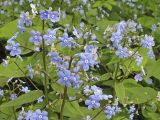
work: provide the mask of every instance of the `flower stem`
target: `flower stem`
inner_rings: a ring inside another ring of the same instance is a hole
[[[65,102],[67,95],[67,87],[66,84],[64,88],[63,99],[61,107],[60,116],[60,120],[63,120],[63,114],[65,103]],[[69,66],[68,70],[70,70],[72,61],[73,59],[74,58],[70,57]]]
[[[43,63],[43,68],[45,72],[47,71],[46,62],[46,57],[45,46],[45,42],[43,37],[44,31],[44,19],[42,22],[42,49],[43,55],[42,53]],[[44,85],[45,95],[46,102],[48,103],[48,91],[47,90],[48,82],[46,74],[44,74],[45,81]]]
[[[60,120],[63,120],[63,114],[65,102],[67,95],[67,87],[65,86],[64,90],[63,99],[61,107],[60,116]]]

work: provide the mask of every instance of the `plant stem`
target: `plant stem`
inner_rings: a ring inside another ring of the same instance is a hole
[[[60,112],[60,120],[63,120],[63,114],[65,103],[65,102],[67,95],[67,87],[66,84],[64,88],[63,99]],[[71,55],[69,63],[69,67],[68,70],[70,70],[72,61],[73,59]]]
[[[61,107],[60,116],[60,120],[63,120],[63,114],[65,102],[67,95],[67,86],[65,86],[64,90],[63,99]]]
[[[35,88],[35,89],[39,90],[37,86],[32,82],[32,80],[27,77],[26,77],[29,81]],[[22,73],[26,76],[25,72],[24,72],[16,62],[14,62],[14,63]]]
[[[47,70],[46,63],[46,59],[45,56],[46,58],[45,46],[45,42],[43,37],[44,31],[44,19],[42,22],[42,49],[43,55],[42,53],[43,63],[43,68],[46,73]],[[48,102],[48,91],[47,90],[48,82],[46,74],[44,74],[45,82],[44,83],[45,97],[47,104]]]
[[[17,119],[14,106],[13,105],[13,109],[14,119],[17,120]]]

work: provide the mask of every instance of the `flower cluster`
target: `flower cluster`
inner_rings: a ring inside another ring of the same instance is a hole
[[[101,88],[98,87],[94,85],[90,87],[88,86],[89,85],[85,86],[84,90],[84,94],[88,96],[89,96],[89,100],[87,100],[86,99],[85,104],[88,105],[88,109],[99,108],[100,106],[100,101],[103,100],[108,100],[114,96],[110,95],[104,95]]]
[[[52,22],[58,22],[60,19],[60,12],[56,11],[42,10],[40,12],[40,18],[43,20],[48,20],[48,19]]]
[[[32,22],[29,18],[29,12],[26,13],[22,12],[21,11],[20,18],[18,21],[18,24],[17,28],[18,28],[20,32],[25,32],[26,31],[26,27],[25,29],[24,24],[25,22],[26,26],[32,26]]]
[[[17,120],[24,120],[22,119],[29,120],[48,120],[48,112],[46,111],[42,111],[39,109],[38,109],[34,112],[30,110],[28,112],[22,111],[20,112]]]

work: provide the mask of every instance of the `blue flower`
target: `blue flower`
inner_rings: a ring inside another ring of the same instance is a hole
[[[71,46],[73,42],[73,38],[68,36],[68,35],[69,34],[65,33],[64,32],[63,37],[59,37],[60,43],[62,47],[67,47],[65,46],[71,47]]]
[[[48,120],[48,112],[46,111],[42,111],[39,109],[38,109],[32,114],[32,118],[35,118],[32,120]]]
[[[15,100],[17,98],[17,94],[13,93],[14,94],[11,94],[10,98],[11,100]]]
[[[59,56],[56,52],[51,52],[47,55],[51,57],[50,61],[51,59],[51,63],[55,63],[57,66],[57,68],[60,64],[61,63],[63,62],[62,58],[60,57]]]
[[[49,13],[49,19],[53,22],[58,22],[60,20],[60,16],[58,11],[53,11]]]
[[[112,32],[111,41],[114,42],[116,44],[118,44],[123,38],[120,32],[114,32],[113,34]]]
[[[42,96],[38,98],[37,101],[38,103],[43,102],[43,96]]]
[[[30,111],[26,112],[25,119],[28,120],[33,120],[34,119],[33,116],[33,111],[29,110]]]
[[[143,57],[137,56],[136,59],[137,65],[140,65],[142,63]]]
[[[28,19],[24,22],[26,22],[26,26],[32,26],[32,21]]]
[[[90,95],[92,96],[89,96],[89,100],[87,100],[86,99],[85,104],[88,105],[88,109],[99,108],[100,106],[100,102],[99,104],[100,99],[94,95]]]
[[[141,74],[136,74],[134,78],[137,82],[140,81],[144,80],[143,79],[143,74],[139,73]]]
[[[82,66],[84,70],[84,71],[88,71],[89,70],[89,66],[92,66],[93,67],[95,63],[95,61],[93,59],[92,54],[86,53],[84,53],[80,55],[80,60],[78,62],[78,66]]]
[[[128,50],[126,47],[122,48],[123,47],[119,46],[117,52],[116,50],[116,55],[120,57],[121,58],[127,58],[129,56],[127,52]]]
[[[14,43],[13,41],[9,43],[11,44],[9,46],[8,44],[5,48],[9,51],[10,51],[10,55],[13,56],[18,56],[21,52],[20,47],[19,49],[20,44],[18,43]]]
[[[41,33],[38,31],[33,31],[31,32],[32,36],[31,38],[30,36],[30,40],[29,38],[30,42],[34,42],[35,45],[39,45],[39,44],[42,40]]]
[[[152,84],[153,82],[154,81],[150,78],[146,81],[148,84]]]
[[[58,74],[59,78],[58,83],[62,85],[66,85],[67,87],[71,87],[72,77],[71,76],[71,72],[68,70],[64,70],[66,71],[59,71]]]
[[[142,40],[141,38],[141,43],[142,47],[147,48],[152,48],[155,44],[155,43],[152,36],[145,35],[145,36]]]
[[[158,28],[157,27],[155,24],[151,26],[151,30],[154,31]]]
[[[20,32],[16,32],[7,42],[8,43],[10,43],[14,41],[17,37],[19,33]]]
[[[4,94],[4,92],[1,88],[0,90],[0,96],[3,96]]]
[[[27,88],[29,87],[22,87],[21,91],[25,93],[27,93],[31,91]]]
[[[19,19],[18,22],[18,27],[17,25],[18,30],[22,33],[26,31],[26,28],[24,26],[24,21],[21,19]]]
[[[152,59],[155,57],[154,53],[152,49],[150,49],[147,53],[149,58]]]
[[[32,79],[33,78],[33,74],[32,65],[31,64],[27,66],[27,67],[29,74],[30,78]]]
[[[83,93],[87,96],[92,92],[89,86],[90,85],[86,85],[84,88]]]
[[[49,11],[47,10],[41,10],[40,13],[40,18],[43,20],[47,20],[49,15]]]
[[[27,13],[21,12],[20,17],[23,21],[27,20],[28,18],[26,14]]]
[[[78,39],[82,38],[83,34],[80,29],[75,29],[77,28],[73,27],[73,36],[74,34],[77,38]]]
[[[129,113],[132,113],[136,110],[134,105],[131,105],[129,111]]]
[[[127,32],[126,27],[127,27],[127,23],[125,21],[121,21],[121,22],[117,24],[117,32],[121,33],[122,34],[126,32]]]
[[[114,114],[121,112],[121,109],[117,106],[106,106],[104,111],[107,116],[108,119],[111,119],[113,115],[114,116],[116,115]]]
[[[79,88],[80,86],[83,82],[84,81],[80,80],[80,76],[78,74],[71,77],[71,80],[72,78],[74,88]]]
[[[43,38],[46,40],[46,44],[49,45],[51,44],[51,40],[55,40],[56,38],[56,30],[52,30],[48,29],[46,34],[42,36],[44,37]]]

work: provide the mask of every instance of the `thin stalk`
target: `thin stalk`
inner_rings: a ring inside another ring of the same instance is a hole
[[[14,106],[13,105],[13,109],[14,119],[17,120],[17,119]]]
[[[39,90],[37,86],[32,82],[32,80],[27,77],[26,77],[29,81],[35,88],[35,89]],[[14,62],[14,63],[25,76],[27,75],[25,73],[16,62]]]
[[[63,113],[66,99],[67,95],[67,87],[66,84],[64,88],[63,99],[60,112],[60,120],[63,120]],[[71,66],[71,65],[73,58],[71,57],[69,62],[69,66],[68,70],[70,70]]]
[[[46,61],[46,57],[45,46],[45,42],[43,37],[44,31],[44,19],[42,22],[42,49],[43,55],[42,53],[43,63],[43,68],[46,73],[47,70]],[[44,85],[45,95],[45,97],[48,104],[48,91],[47,90],[48,82],[46,74],[44,74],[45,81]]]

